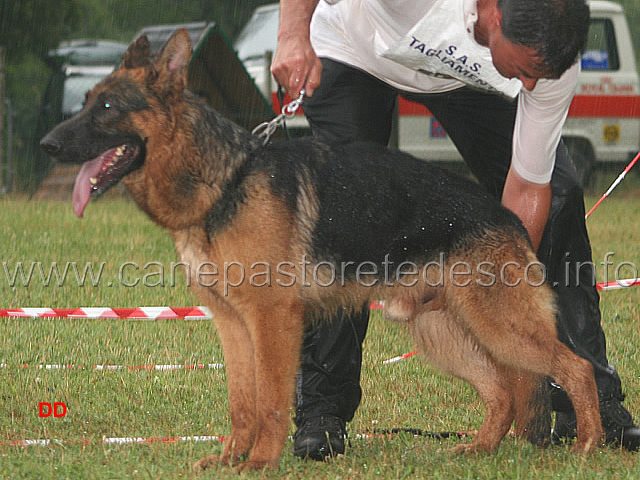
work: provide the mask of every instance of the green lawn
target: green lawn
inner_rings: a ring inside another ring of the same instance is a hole
[[[166,372],[143,370],[41,370],[33,367],[40,364],[95,365],[209,364],[224,361],[214,328],[209,321],[48,320],[4,318],[0,324],[0,388],[0,440],[57,439],[76,442],[53,446],[19,447],[0,445],[0,478],[195,478],[189,466],[202,456],[222,449],[218,442],[155,443],[140,445],[105,445],[102,437],[154,437],[225,435],[229,430],[224,369],[183,370]],[[350,427],[351,445],[346,454],[327,464],[300,461],[292,456],[288,442],[278,471],[245,476],[281,479],[394,478],[465,479],[556,478],[607,479],[640,478],[639,455],[607,449],[585,459],[570,453],[568,446],[539,450],[522,441],[507,437],[495,456],[453,457],[446,450],[461,440],[439,441],[402,434],[389,438],[358,438],[358,434],[399,427],[433,430],[464,430],[478,428],[485,412],[474,391],[464,383],[435,372],[416,357],[383,367],[381,361],[414,349],[401,326],[376,319],[371,324],[365,347],[363,379],[364,399]],[[181,274],[172,275],[171,263],[177,261],[171,240],[128,201],[111,199],[92,203],[81,221],[73,216],[70,202],[35,202],[19,199],[0,200],[0,261],[0,308],[107,306],[113,307],[197,305]],[[599,280],[603,280],[605,253],[614,264],[607,269],[610,281],[618,267],[620,277],[634,277],[633,267],[640,264],[640,183],[631,175],[588,219]],[[620,372],[631,412],[640,419],[640,332],[638,321],[640,287],[602,293],[603,324],[609,343],[609,356]],[[64,418],[39,418],[39,402],[64,402],[69,410]],[[590,207],[618,173],[600,174],[585,204]],[[103,269],[99,282],[86,278],[83,286],[76,280],[72,261],[81,273],[87,263]],[[224,468],[205,473],[201,478],[237,478]],[[65,282],[47,275],[52,264],[61,272],[70,265]],[[32,278],[24,282],[17,265],[26,273],[34,265]]]

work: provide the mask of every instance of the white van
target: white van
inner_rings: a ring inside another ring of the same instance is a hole
[[[582,68],[575,97],[571,105],[568,119],[562,132],[578,170],[586,180],[595,162],[628,162],[640,149],[640,83],[636,67],[634,51],[626,19],[621,5],[606,1],[591,1],[591,22],[587,47],[582,59]]]
[[[625,162],[635,155],[640,147],[640,87],[633,48],[626,19],[622,7],[610,1],[593,0],[588,3],[592,12],[588,43],[581,62],[582,68],[576,93],[563,132],[563,136],[578,170],[582,181],[586,182],[596,162]],[[276,47],[279,9],[278,3],[257,8],[235,43],[238,56],[264,96],[279,110],[276,94],[276,84],[269,72],[270,58]],[[397,144],[399,148],[425,160],[438,161],[460,161],[461,157],[442,127],[424,106],[399,98],[398,105]],[[301,114],[287,124],[292,130],[309,128]]]

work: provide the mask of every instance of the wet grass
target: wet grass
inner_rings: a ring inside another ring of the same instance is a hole
[[[190,465],[199,458],[222,448],[217,441],[115,445],[104,445],[102,437],[161,437],[226,434],[229,430],[224,369],[183,370],[166,372],[145,370],[42,370],[34,367],[41,364],[96,365],[208,364],[224,361],[214,328],[209,321],[161,321],[0,319],[0,380],[0,440],[55,439],[74,441],[62,445],[22,447],[0,446],[0,478],[195,478]],[[288,442],[278,471],[242,477],[333,479],[413,478],[448,479],[639,478],[639,456],[618,450],[604,450],[585,459],[571,454],[567,446],[539,450],[520,440],[507,438],[494,456],[452,457],[446,450],[462,440],[442,441],[402,434],[387,438],[361,438],[356,435],[396,427],[441,431],[476,429],[485,413],[475,392],[464,383],[438,373],[414,357],[385,367],[381,361],[414,349],[401,326],[375,319],[371,324],[365,346],[363,372],[364,399],[350,427],[351,443],[346,454],[326,464],[299,461],[291,454]],[[74,218],[69,203],[35,202],[19,199],[0,200],[0,261],[0,308],[34,306],[109,306],[196,305],[181,273],[169,277],[171,263],[177,260],[170,239],[127,201],[113,199],[92,203],[82,221]],[[610,279],[634,276],[633,266],[640,265],[640,181],[631,175],[588,219],[599,282],[606,271]],[[640,334],[639,323],[640,287],[602,293],[603,326],[607,335],[609,359],[617,367],[628,397],[627,405],[637,418],[640,414]],[[79,266],[105,264],[99,282],[78,282],[71,268],[66,281],[44,280],[36,266],[28,283],[15,274],[18,263],[27,267],[40,261],[45,274],[55,261],[61,271],[69,261]],[[612,171],[598,174],[585,202],[589,208],[620,172]],[[64,402],[69,410],[63,418],[39,418],[39,402]],[[219,468],[198,478],[237,478],[227,468]],[[600,265],[608,251],[613,265]]]

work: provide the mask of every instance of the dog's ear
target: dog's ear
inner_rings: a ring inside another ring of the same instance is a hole
[[[163,87],[176,91],[181,91],[186,87],[187,81],[187,71],[191,56],[192,49],[189,35],[186,29],[180,29],[175,32],[167,42],[154,61],[153,66],[157,76],[154,80],[155,83]]]
[[[119,68],[136,68],[145,66],[149,64],[150,54],[150,43],[146,35],[141,35],[129,46],[123,58]]]

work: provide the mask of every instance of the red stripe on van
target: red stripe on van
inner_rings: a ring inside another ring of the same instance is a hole
[[[399,96],[398,99],[398,111],[399,115],[404,116],[431,116],[431,113],[428,108],[422,105],[408,100],[403,97]]]
[[[640,96],[635,95],[627,96],[604,96],[576,95],[574,98],[569,110],[569,116],[574,117],[605,117],[640,118]],[[425,106],[408,100],[402,97],[398,97],[398,107],[399,115],[406,116],[431,116],[430,112]],[[279,103],[275,94],[273,94],[273,103],[275,113],[280,113]],[[290,97],[286,94],[284,103],[287,104],[291,101]],[[299,110],[295,113],[299,115],[303,113]]]
[[[640,118],[640,96],[635,95],[627,96],[598,96],[576,95],[574,98],[569,110],[569,116],[574,117],[611,117],[634,118]]]
[[[625,96],[598,96],[576,95],[569,109],[569,116],[574,117],[607,117],[640,118],[640,96],[635,95]],[[426,116],[431,115],[428,109],[422,105],[409,101],[402,97],[399,97],[398,105],[399,115],[406,116]]]

